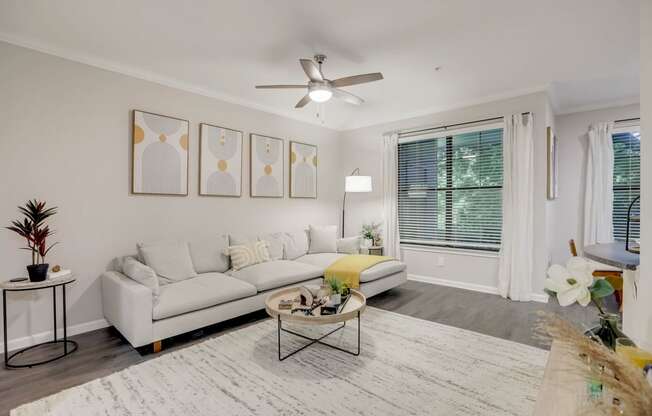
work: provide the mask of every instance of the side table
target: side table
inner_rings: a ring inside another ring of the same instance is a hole
[[[66,299],[66,285],[73,283],[77,279],[70,273],[65,275],[49,278],[43,281],[39,282],[24,281],[20,282],[10,282],[8,281],[0,283],[0,289],[2,290],[3,308],[4,361],[5,368],[19,368],[32,367],[48,363],[64,357],[72,353],[77,350],[78,344],[74,341],[67,339],[67,322]],[[52,288],[53,305],[54,339],[49,341],[18,350],[9,355],[8,352],[8,345],[7,304],[7,292],[17,292],[46,289]],[[11,364],[10,361],[17,356],[29,350],[48,344],[63,344],[63,353],[43,361],[20,364]],[[56,288],[60,286],[62,288],[63,310],[63,339],[57,339],[57,311]]]
[[[371,255],[377,255],[382,256],[384,251],[384,247],[382,246],[373,246],[368,248],[368,254]]]

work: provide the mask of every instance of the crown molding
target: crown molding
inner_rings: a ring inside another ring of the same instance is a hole
[[[10,44],[86,65],[138,79],[195,94],[215,99],[229,103],[306,123],[330,130],[338,131],[338,129],[323,125],[319,121],[299,116],[295,113],[281,110],[237,97],[217,90],[209,89],[173,78],[165,76],[149,71],[144,71],[135,67],[104,59],[91,55],[78,53],[71,50],[50,45],[20,36],[0,31],[0,41]]]
[[[588,105],[563,108],[556,112],[556,115],[567,115],[577,113],[602,110],[613,108],[622,107],[630,105],[640,105],[640,95],[635,97],[628,97],[621,99],[605,102]]]

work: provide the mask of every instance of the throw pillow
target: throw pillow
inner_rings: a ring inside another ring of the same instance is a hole
[[[162,243],[146,244],[140,243],[138,246],[139,253],[145,264],[153,269],[160,278],[168,280],[165,283],[180,281],[197,276],[196,275],[187,243],[183,242],[160,242]]]
[[[283,259],[284,255],[284,239],[282,233],[273,233],[271,234],[263,234],[258,237],[259,241],[263,241],[267,243],[267,247],[272,260],[279,260]]]
[[[337,226],[311,226],[309,228],[310,241],[309,254],[324,253],[333,253],[337,252]]]
[[[224,254],[224,250],[229,246],[229,239],[228,235],[215,235],[207,238],[191,241],[189,246],[192,262],[197,273],[220,272],[225,272],[229,267],[229,258]]]
[[[228,248],[228,252],[231,259],[232,269],[236,271],[246,267],[271,260],[267,247],[267,242],[259,241],[251,244],[231,246]]]
[[[337,247],[337,253],[354,254],[360,254],[361,240],[361,236],[351,237],[338,239],[336,243]]]
[[[302,231],[283,233],[285,254],[285,259],[293,260],[307,254],[309,246],[307,231],[303,230]]]
[[[122,262],[122,273],[133,280],[151,289],[154,296],[156,297],[160,294],[159,287],[159,281],[158,277],[153,269],[142,263],[132,257],[126,257]]]

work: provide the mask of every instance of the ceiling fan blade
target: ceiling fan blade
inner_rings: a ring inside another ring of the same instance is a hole
[[[380,80],[384,79],[382,73],[374,73],[364,74],[346,77],[337,79],[332,81],[332,85],[337,88],[342,87],[349,86],[371,82]]]
[[[307,86],[305,85],[258,85],[254,87],[257,89],[292,89],[307,88]]]
[[[313,60],[309,59],[300,59],[300,63],[304,71],[310,80],[314,82],[324,82],[324,77],[320,70]]]
[[[309,96],[310,95],[305,95],[295,106],[295,108],[302,108],[310,102],[311,100]]]
[[[334,97],[355,105],[359,105],[363,103],[364,101],[363,99],[357,96],[346,91],[334,88],[330,90],[332,91]]]

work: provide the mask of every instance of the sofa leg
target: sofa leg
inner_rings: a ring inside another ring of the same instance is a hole
[[[162,349],[162,341],[159,340],[152,343],[152,348],[154,353],[159,353]]]

